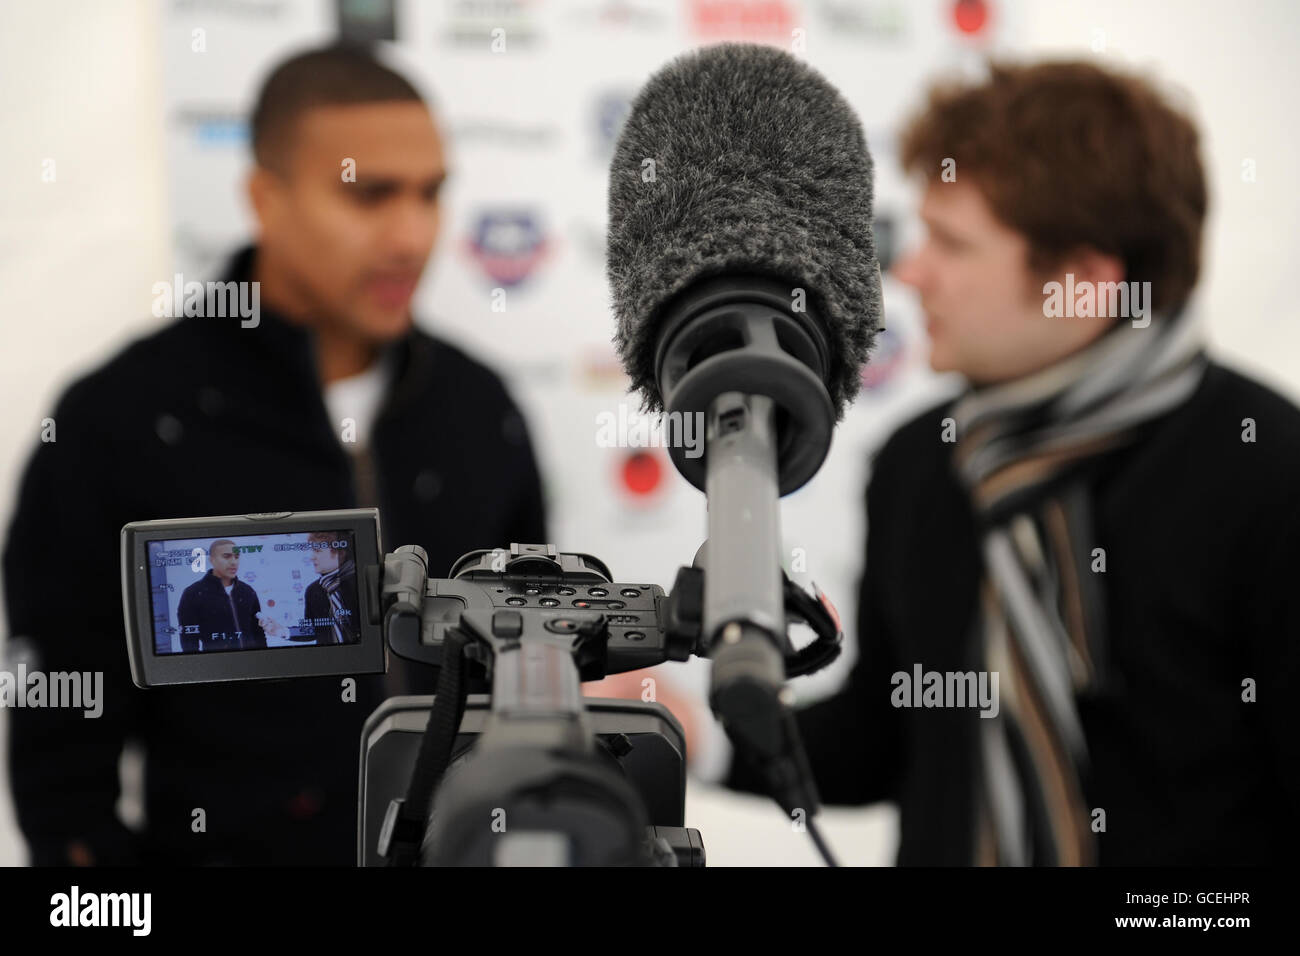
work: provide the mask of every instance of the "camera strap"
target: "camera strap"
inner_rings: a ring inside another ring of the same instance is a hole
[[[405,798],[393,799],[389,805],[379,839],[378,850],[391,867],[416,866],[427,825],[428,815],[436,789],[452,759],[455,743],[463,717],[468,691],[468,672],[464,652],[473,639],[458,628],[448,630],[444,642],[441,668],[429,718]]]

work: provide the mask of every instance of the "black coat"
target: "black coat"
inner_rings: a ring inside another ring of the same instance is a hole
[[[417,330],[397,348],[397,379],[376,421],[372,437],[377,501],[358,502],[358,473],[326,411],[313,353],[313,336],[263,308],[258,327],[242,328],[238,319],[185,317],[138,341],[66,390],[54,411],[58,441],[38,445],[24,475],[3,561],[10,634],[27,644],[42,669],[104,672],[104,713],[99,719],[83,719],[80,709],[11,709],[11,776],[18,821],[36,864],[63,862],[69,841],[85,841],[100,862],[156,861],[182,863],[356,862],[358,742],[363,721],[392,685],[380,677],[357,679],[357,702],[345,701],[340,678],[136,689],[129,678],[118,571],[120,528],[129,520],[341,508],[378,504],[386,550],[411,542],[427,549],[431,573],[442,575],[465,551],[546,540],[539,475],[523,421],[497,375],[456,348]],[[129,738],[145,750],[145,831],[134,835],[115,816],[120,752]],[[403,674],[409,692],[431,693],[432,677],[413,668]],[[248,279],[253,251],[245,250],[233,264],[230,279]],[[207,833],[192,832],[194,809],[205,808]],[[75,581],[75,614],[68,607],[70,581]]]
[[[1138,442],[1098,463],[1092,480],[1097,541],[1106,550],[1105,609],[1111,658],[1120,679],[1109,693],[1079,701],[1080,715],[1093,765],[1086,807],[1105,809],[1106,830],[1098,836],[1102,865],[1151,865],[1289,863],[1300,850],[1300,736],[1294,703],[1300,698],[1300,604],[1294,595],[1300,576],[1300,410],[1271,390],[1214,364],[1188,403],[1144,428]],[[920,663],[927,671],[971,670],[970,634],[983,567],[970,505],[950,466],[951,445],[940,440],[946,402],[901,427],[877,455],[866,499],[868,532],[857,627],[858,659],[842,692],[799,712],[799,725],[822,798],[829,804],[898,803],[901,829],[898,862],[904,865],[964,865],[971,859],[978,714],[973,708],[894,709],[891,675]],[[734,760],[728,783],[742,790],[758,785],[750,770]],[[1254,420],[1256,442],[1242,441],[1244,419]],[[1255,702],[1243,701],[1247,680],[1255,682]]]
[[[256,616],[262,609],[254,588],[235,578],[229,597],[213,571],[209,569],[204,576],[183,590],[177,611],[181,643],[183,652],[263,649],[267,647],[264,631]]]

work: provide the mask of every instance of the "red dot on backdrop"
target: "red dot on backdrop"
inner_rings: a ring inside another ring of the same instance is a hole
[[[988,5],[982,0],[958,0],[953,9],[953,18],[958,29],[965,33],[972,34],[976,33],[983,29],[988,20],[989,12]]]
[[[275,599],[268,599],[267,603],[268,607],[274,607],[275,603]]]
[[[658,488],[662,475],[662,465],[655,455],[643,451],[633,453],[626,458],[623,464],[621,476],[624,486],[631,492],[638,495],[648,495]]]

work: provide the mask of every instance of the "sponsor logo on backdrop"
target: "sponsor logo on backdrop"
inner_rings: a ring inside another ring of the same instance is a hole
[[[526,210],[496,210],[481,213],[475,221],[464,244],[468,255],[476,262],[493,285],[510,288],[520,285],[531,277],[548,252],[550,245],[537,216]]]
[[[953,24],[959,32],[973,36],[985,32],[992,17],[991,5],[985,0],[956,0],[952,5],[951,14]]]
[[[887,327],[878,334],[869,360],[861,372],[861,390],[867,392],[880,389],[893,381],[902,369],[905,357],[905,347],[902,337],[892,329]]]
[[[289,12],[290,0],[173,0],[171,6],[174,13],[189,16],[197,14],[238,16],[246,18],[269,19],[277,19]]]
[[[577,363],[576,372],[579,385],[588,391],[627,390],[629,380],[617,354],[609,345],[598,348],[590,348],[581,353]]]
[[[470,119],[454,124],[451,129],[451,139],[459,148],[467,145],[513,149],[533,149],[551,147],[559,140],[560,132],[557,126],[549,124],[530,124],[490,119]]]
[[[515,358],[509,359],[503,358],[498,360],[495,367],[508,381],[522,385],[534,385],[539,388],[552,387],[568,382],[574,375],[573,364],[562,358],[537,357],[523,360]]]
[[[768,41],[784,44],[790,43],[793,30],[800,24],[795,5],[783,0],[687,0],[687,18],[691,37],[702,40],[735,40]]]
[[[667,27],[669,20],[662,3],[640,2],[633,0],[601,0],[601,2],[577,4],[567,11],[569,23],[579,27],[592,27],[603,30],[631,30],[639,33],[662,30]]]
[[[618,466],[616,482],[623,502],[643,507],[658,504],[665,485],[666,457],[662,451],[644,449],[632,451],[623,456]]]
[[[334,6],[337,18],[339,38],[349,43],[364,44],[380,41],[393,41],[397,40],[395,0],[335,0]]]
[[[906,5],[898,0],[821,0],[806,8],[829,32],[837,40],[869,40],[900,41],[906,36],[908,23]]]
[[[536,46],[541,38],[534,11],[535,4],[526,0],[451,0],[445,5],[448,10],[446,27],[440,39],[444,44],[470,51],[478,50],[484,53],[508,52],[512,49],[528,49]]]
[[[618,136],[631,107],[632,95],[623,90],[601,92],[597,95],[591,113],[592,117],[597,158],[606,164],[612,156]]]
[[[249,129],[247,117],[243,112],[232,108],[185,106],[177,109],[172,115],[172,124],[184,131],[187,137],[192,137],[197,145],[203,148],[215,148],[226,149],[233,146],[243,148],[249,141]]]

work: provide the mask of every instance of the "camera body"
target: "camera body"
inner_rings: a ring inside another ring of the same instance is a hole
[[[685,739],[681,726],[661,703],[586,697],[584,704],[598,759],[616,766],[632,787],[644,809],[646,823],[629,824],[649,826],[651,836],[671,849],[678,866],[704,866],[705,854],[699,831],[684,827],[686,774]],[[361,743],[358,848],[359,866],[385,866],[388,860],[378,851],[388,809],[405,794],[429,718],[432,700],[429,696],[390,697],[367,720]],[[556,849],[545,842],[527,837],[521,846],[493,846],[516,822],[503,799],[518,783],[518,766],[511,766],[508,779],[500,780],[489,807],[461,811],[471,820],[467,832],[479,834],[480,863],[545,862],[545,857],[526,858],[528,852],[543,854]],[[470,695],[455,743],[455,758],[449,779],[469,760],[492,716],[488,695]],[[499,835],[490,826],[506,827]],[[484,813],[490,825],[481,827]]]
[[[684,828],[685,736],[669,712],[656,702],[584,699],[580,682],[688,656],[697,648],[690,626],[665,627],[678,616],[661,587],[614,583],[607,567],[591,555],[558,553],[551,545],[525,544],[464,555],[445,578],[429,578],[425,553],[417,545],[382,553],[377,510],[356,510],[265,514],[130,523],[122,529],[123,594],[132,677],[140,688],[197,682],[383,673],[390,652],[459,676],[432,698],[391,698],[372,714],[362,735],[357,858],[363,866],[392,862],[394,836],[418,799],[415,818],[428,825],[417,843],[408,826],[406,856],[427,865],[704,864],[699,833]],[[447,759],[436,772],[437,800],[409,780],[429,780],[421,765],[435,733]]]

